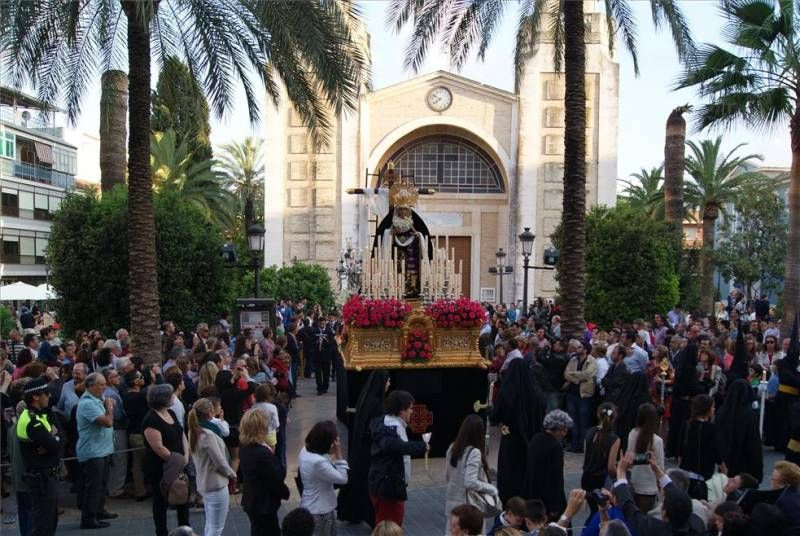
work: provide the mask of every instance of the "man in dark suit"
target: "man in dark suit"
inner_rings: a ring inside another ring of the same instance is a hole
[[[617,479],[613,487],[613,491],[617,504],[622,510],[628,526],[632,527],[636,534],[651,536],[702,536],[690,522],[692,511],[692,503],[690,497],[678,488],[657,464],[654,457],[651,457],[650,465],[663,491],[662,512],[662,519],[658,519],[640,511],[634,501],[627,479],[627,471],[633,464],[634,455],[632,450],[620,460],[617,466]]]
[[[335,335],[332,329],[328,326],[323,317],[319,317],[314,321],[313,336],[313,349],[312,353],[315,365],[315,376],[317,387],[317,394],[320,395],[327,393],[329,386],[331,367],[333,360],[333,354],[336,348]]]

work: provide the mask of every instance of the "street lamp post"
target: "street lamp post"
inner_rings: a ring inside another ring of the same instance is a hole
[[[528,270],[533,268],[529,263],[532,252],[535,239],[535,234],[530,231],[530,227],[524,227],[524,231],[518,237],[521,243],[524,262],[523,267],[524,272],[523,305],[523,315],[527,317],[528,307]]]
[[[263,266],[263,261],[264,239],[265,231],[264,227],[256,223],[249,225],[246,231],[248,243],[252,256],[252,265],[254,270],[255,278],[254,297],[259,298],[260,276],[260,270]]]

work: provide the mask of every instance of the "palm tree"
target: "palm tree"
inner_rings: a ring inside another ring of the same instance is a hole
[[[675,225],[679,230],[684,219],[683,186],[683,175],[685,167],[685,152],[686,122],[682,115],[692,109],[688,104],[675,108],[669,115],[666,125],[665,148],[665,182],[663,191],[665,210],[665,219]]]
[[[526,0],[521,2],[514,55],[518,81],[524,69],[525,57],[532,52],[540,39],[544,20],[546,34],[554,45],[554,68],[559,71],[564,67],[565,83],[565,136],[562,226],[564,236],[559,269],[559,283],[562,300],[562,329],[565,335],[580,335],[584,324],[585,284],[586,150],[585,134],[586,116],[585,82],[586,62],[583,1],[546,0]],[[398,30],[410,21],[414,26],[405,61],[407,67],[418,71],[431,44],[438,39],[449,52],[455,67],[459,69],[477,46],[477,57],[482,59],[509,5],[514,4],[505,0],[466,0],[455,2],[432,2],[420,0],[392,0],[388,19]],[[638,75],[637,38],[636,24],[628,0],[605,0],[609,45],[613,46],[617,32],[632,56],[635,71]],[[680,58],[686,58],[693,53],[693,44],[687,22],[675,0],[651,0],[653,19],[656,26],[665,23],[670,28]]]
[[[759,130],[788,127],[792,159],[789,195],[789,235],[784,283],[783,304],[784,331],[788,332],[791,320],[797,317],[800,300],[800,106],[800,14],[796,0],[728,0],[719,7],[727,21],[723,32],[727,47],[707,43],[702,47],[695,60],[689,62],[686,71],[677,84],[677,88],[696,87],[700,95],[708,99],[709,103],[698,110],[697,125],[701,128],[713,126],[728,126],[734,123],[742,122]]]
[[[722,138],[718,137],[714,140],[703,140],[699,144],[692,141],[686,142],[691,154],[686,159],[686,171],[692,179],[686,182],[684,193],[687,203],[695,209],[701,211],[703,224],[702,232],[703,252],[701,259],[701,275],[702,287],[700,301],[700,308],[703,313],[713,314],[713,280],[714,264],[713,260],[716,222],[720,214],[727,215],[727,205],[735,202],[743,185],[751,181],[765,178],[762,174],[747,170],[753,161],[763,159],[759,154],[750,154],[743,156],[733,156],[736,152],[746,144],[739,144],[726,154],[721,153]]]
[[[175,131],[171,130],[164,132],[154,132],[151,137],[150,165],[153,175],[153,189],[159,193],[179,193],[182,199],[200,210],[208,222],[217,224],[224,228],[231,228],[233,221],[234,197],[226,188],[224,175],[214,167],[216,163],[213,159],[196,162],[188,149],[189,140],[184,140],[178,146]]]
[[[635,181],[622,180],[626,186],[623,190],[623,196],[633,208],[643,210],[653,217],[663,218],[664,214],[664,196],[663,192],[664,184],[664,177],[663,175],[664,165],[649,170],[642,168],[640,172],[631,174],[631,176]]]
[[[248,136],[243,142],[225,144],[219,157],[219,167],[226,177],[227,181],[227,188],[235,195],[239,213],[244,215],[243,226],[245,230],[252,222],[260,220],[263,213],[264,203],[264,175],[265,171],[262,156],[261,141]]]
[[[353,39],[359,28],[358,11],[352,0],[295,0],[291,2],[216,0],[117,0],[49,1],[9,0],[3,3],[3,15],[0,19],[0,47],[4,52],[4,78],[13,85],[34,84],[42,101],[54,102],[63,97],[71,123],[79,116],[81,99],[99,67],[105,70],[127,66],[129,81],[129,116],[128,163],[130,244],[129,274],[131,333],[138,352],[147,362],[160,360],[159,309],[151,176],[149,159],[150,133],[151,60],[154,55],[161,68],[166,57],[180,56],[209,96],[215,113],[220,117],[233,105],[235,81],[241,81],[251,121],[257,121],[259,96],[254,75],[275,103],[279,98],[281,81],[291,102],[310,128],[315,143],[327,142],[332,113],[354,106],[366,72],[364,48]]]
[[[101,77],[100,124],[100,152],[101,192],[108,192],[116,185],[125,183],[126,164],[127,160],[126,147],[127,133],[126,129],[128,92],[128,78],[125,72],[118,70],[106,70]]]

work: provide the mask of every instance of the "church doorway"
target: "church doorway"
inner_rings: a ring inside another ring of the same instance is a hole
[[[446,243],[449,249],[453,254],[456,266],[459,267],[459,260],[462,267],[462,281],[461,296],[470,297],[471,293],[472,238],[469,236],[433,236],[434,243],[438,239],[439,248],[444,248]]]

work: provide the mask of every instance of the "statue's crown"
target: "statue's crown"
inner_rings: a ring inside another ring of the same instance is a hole
[[[397,208],[412,208],[416,206],[419,194],[414,184],[408,179],[395,176],[393,163],[390,162],[388,167],[387,172],[393,176],[393,180],[389,189],[388,196],[388,200],[390,205]]]

